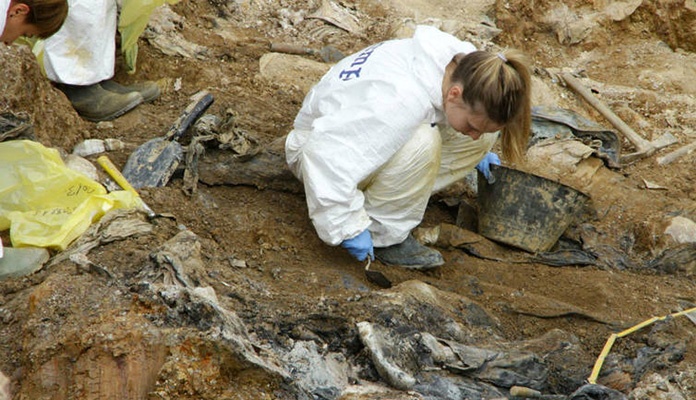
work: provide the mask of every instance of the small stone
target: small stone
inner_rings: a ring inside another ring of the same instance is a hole
[[[45,248],[33,247],[24,247],[20,248],[3,248],[3,256],[0,260],[0,279],[29,275],[41,269],[50,257],[49,252]]]

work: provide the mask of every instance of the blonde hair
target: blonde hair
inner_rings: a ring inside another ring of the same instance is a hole
[[[59,30],[63,24],[68,14],[68,4],[67,0],[17,0],[17,3],[26,4],[30,9],[28,16],[27,22],[38,29],[38,36],[43,39],[48,38]]]
[[[489,119],[504,126],[501,132],[501,141],[504,158],[512,162],[520,161],[524,158],[529,138],[531,122],[531,77],[526,57],[518,50],[508,50],[502,53],[493,53],[482,51],[476,51],[468,54],[461,58],[451,76],[451,82],[462,85],[463,89],[462,97],[463,101],[471,106],[476,106],[478,102],[483,106]]]

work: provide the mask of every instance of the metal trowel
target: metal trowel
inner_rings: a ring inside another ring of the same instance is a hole
[[[191,102],[180,115],[164,137],[159,137],[149,140],[134,150],[130,155],[123,169],[122,173],[128,182],[136,189],[147,187],[161,187],[166,185],[183,159],[184,149],[177,141],[186,131],[207,109],[214,101],[213,95],[206,90],[202,90],[191,97]]]
[[[378,271],[370,270],[371,260],[370,256],[367,256],[367,262],[365,268],[365,273],[366,277],[370,282],[375,284],[383,288],[392,288],[392,283],[385,275]]]

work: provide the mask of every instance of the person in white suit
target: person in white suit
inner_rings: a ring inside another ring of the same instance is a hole
[[[113,80],[116,62],[116,37],[119,14],[119,6],[116,0],[69,0],[69,10],[67,18],[61,29],[34,49],[42,64],[46,75],[67,97],[77,112],[84,118],[91,121],[103,121],[115,119],[144,102],[152,101],[159,96],[160,90],[156,82],[146,81],[124,87]]]
[[[512,162],[519,161],[525,153],[531,122],[531,77],[524,54],[515,50],[493,53],[478,50],[470,43],[462,41],[433,27],[418,26],[412,38],[386,41],[371,46],[340,61],[308,93],[285,143],[286,158],[289,168],[304,185],[309,215],[320,238],[329,245],[340,245],[359,261],[374,257],[385,263],[416,269],[434,268],[445,263],[440,253],[417,242],[410,233],[422,220],[431,194],[462,178],[476,167],[488,177],[490,164],[500,164],[500,159],[491,150],[499,135],[504,158]]]

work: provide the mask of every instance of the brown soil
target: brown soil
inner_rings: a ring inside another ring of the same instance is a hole
[[[664,316],[696,303],[696,285],[686,265],[667,272],[648,269],[646,264],[672,245],[662,232],[672,216],[696,217],[693,168],[696,156],[690,154],[669,165],[658,166],[655,158],[664,151],[617,170],[602,169],[585,189],[592,195],[595,214],[586,221],[596,229],[598,243],[616,250],[626,261],[624,269],[615,264],[583,267],[555,267],[532,263],[507,263],[482,259],[455,248],[442,249],[447,264],[429,273],[376,265],[395,285],[413,279],[473,299],[498,319],[505,339],[511,341],[538,337],[556,328],[577,336],[586,354],[598,355],[609,335],[655,316]],[[358,13],[364,32],[358,36],[342,31],[319,40],[309,33],[322,22],[311,20],[283,29],[280,9],[313,11],[320,2],[295,0],[248,2],[186,0],[172,8],[186,20],[182,33],[187,40],[208,47],[210,53],[201,60],[165,55],[142,39],[136,75],[118,71],[116,81],[158,80],[166,87],[161,97],[108,124],[91,124],[78,118],[61,93],[43,82],[27,51],[13,50],[36,81],[35,96],[13,97],[5,102],[6,109],[31,113],[40,142],[68,150],[86,138],[118,138],[129,144],[125,150],[109,153],[115,164],[123,166],[131,150],[148,139],[164,134],[195,92],[207,88],[216,98],[208,112],[222,116],[231,109],[238,127],[265,144],[289,131],[305,94],[298,85],[265,79],[259,72],[259,59],[266,53],[269,39],[320,47],[329,43],[348,53],[389,37],[404,10],[368,0],[340,2]],[[341,249],[329,247],[319,240],[308,218],[303,195],[243,186],[199,186],[193,197],[183,193],[181,176],[176,176],[165,188],[141,190],[141,195],[154,211],[174,214],[176,221],[158,220],[155,234],[104,245],[91,251],[89,259],[127,280],[148,264],[149,253],[178,231],[177,224],[184,225],[200,237],[206,273],[198,279],[215,289],[222,306],[235,311],[259,340],[288,334],[292,327],[319,314],[335,316],[335,321],[322,321],[324,329],[350,329],[366,315],[357,302],[347,301],[358,294],[381,290],[367,280],[360,265]],[[681,141],[670,150],[695,139],[696,11],[685,2],[646,1],[621,22],[598,17],[580,43],[561,43],[549,15],[558,2],[497,1],[490,12],[502,34],[492,40],[495,46],[520,48],[532,56],[536,79],[547,85],[536,101],[572,109],[609,127],[606,121],[584,101],[554,80],[549,70],[584,70],[598,95],[628,123],[649,140],[669,131]],[[68,261],[31,276],[0,282],[0,309],[4,315],[0,335],[0,370],[13,379],[18,398],[95,399],[89,390],[65,392],[44,386],[46,374],[60,375],[67,367],[85,372],[104,355],[96,347],[111,344],[124,354],[145,351],[144,358],[166,359],[165,340],[160,348],[141,346],[148,341],[134,333],[154,310],[134,294],[120,292],[119,286],[80,271]],[[158,398],[259,398],[250,389],[264,386],[250,375],[214,382],[197,382],[195,376],[169,366],[167,377],[150,370],[157,379]],[[536,295],[570,304],[597,318],[574,315],[544,318],[509,311],[512,298]],[[694,326],[685,318],[676,318],[664,327],[665,340],[686,345],[685,360],[668,368],[687,369],[696,365]],[[457,208],[433,198],[422,227],[456,222]],[[613,351],[630,358],[648,340],[644,330],[618,340]],[[575,1],[567,9],[580,15],[594,15],[603,9],[597,2]],[[202,371],[203,349],[179,349],[178,357]],[[86,353],[94,355],[85,365],[70,364]],[[231,267],[230,259],[245,260],[247,268]],[[646,180],[660,186],[661,190],[646,190]],[[590,371],[594,357],[579,361]],[[109,343],[99,339],[110,331],[114,336]],[[632,152],[630,143],[624,142],[624,153]]]

